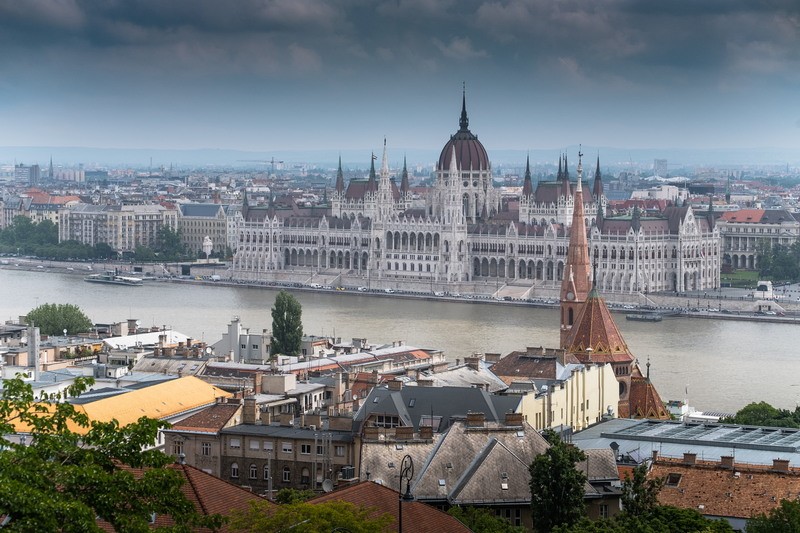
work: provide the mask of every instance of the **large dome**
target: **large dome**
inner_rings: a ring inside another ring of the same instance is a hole
[[[468,171],[489,170],[489,159],[485,148],[475,135],[471,133],[468,127],[468,121],[465,103],[465,94],[462,100],[462,110],[459,124],[460,128],[456,134],[451,136],[450,140],[447,142],[441,152],[438,163],[438,170],[447,170],[450,168],[453,151],[455,148],[456,162],[459,170]]]

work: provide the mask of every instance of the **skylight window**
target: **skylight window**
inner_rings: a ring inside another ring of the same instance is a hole
[[[665,486],[672,487],[677,487],[682,477],[682,475],[678,473],[669,473],[665,481]]]

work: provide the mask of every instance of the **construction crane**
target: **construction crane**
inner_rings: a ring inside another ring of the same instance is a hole
[[[271,174],[275,174],[275,167],[276,163],[278,164],[282,164],[285,162],[281,160],[277,160],[273,157],[269,160],[236,160],[239,162],[253,162],[265,164],[271,164]]]

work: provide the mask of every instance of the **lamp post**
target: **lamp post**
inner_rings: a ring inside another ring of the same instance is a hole
[[[402,520],[402,505],[404,501],[409,501],[413,500],[413,496],[410,491],[410,482],[414,475],[414,468],[413,461],[410,455],[405,455],[402,460],[400,468],[400,487],[398,517],[398,533],[402,533],[403,529]],[[406,480],[406,492],[403,494],[403,480]]]

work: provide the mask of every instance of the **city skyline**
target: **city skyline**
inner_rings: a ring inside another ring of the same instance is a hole
[[[800,110],[795,99],[800,78],[800,6],[788,1],[756,6],[743,1],[667,2],[461,2],[413,0],[372,4],[367,2],[240,2],[234,7],[214,2],[148,2],[113,4],[77,1],[0,2],[0,41],[5,51],[0,64],[8,74],[0,84],[0,117],[11,126],[0,130],[0,146],[32,146],[149,149],[221,149],[271,153],[312,149],[349,151],[378,147],[385,135],[394,149],[437,150],[457,128],[463,82],[466,86],[470,126],[489,150],[553,150],[577,144],[636,149],[796,148],[800,139]]]

